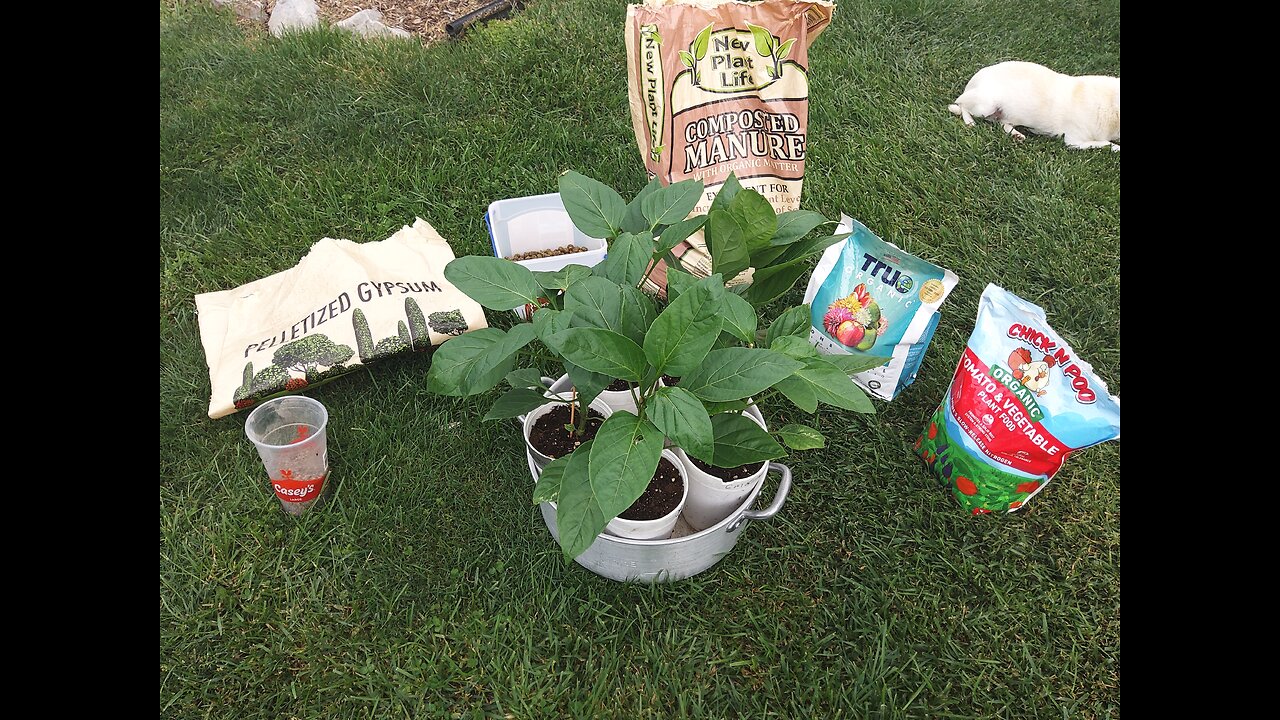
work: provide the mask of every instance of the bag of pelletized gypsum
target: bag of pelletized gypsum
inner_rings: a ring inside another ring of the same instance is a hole
[[[201,337],[211,381],[210,418],[219,418],[273,396],[297,392],[346,373],[357,367],[395,354],[422,351],[469,330],[487,327],[482,307],[445,280],[444,267],[455,257],[447,242],[426,222],[418,218],[412,227],[407,226],[383,241],[363,243],[325,238],[314,244],[308,254],[294,267],[231,290],[201,294],[195,297]]]
[[[971,514],[1016,510],[1047,485],[1073,451],[1120,437],[1120,402],[1094,372],[1048,324],[1044,310],[995,285],[988,285],[981,298],[976,325],[962,356],[947,395],[916,444],[917,452]]]
[[[959,280],[954,273],[905,252],[878,237],[859,222],[843,214],[836,233],[851,233],[849,238],[826,249],[814,269],[805,293],[805,302],[811,304],[811,341],[822,353],[882,356],[889,358],[884,365],[851,376],[853,380],[880,399],[891,400],[913,382],[940,317],[939,308]]]
[[[778,213],[799,209],[808,133],[808,46],[830,23],[835,4],[826,1],[774,0],[752,3],[717,0],[647,0],[642,4],[628,6],[625,34],[628,67],[629,97],[633,128],[648,174],[668,184],[691,178],[703,181],[706,193],[691,214],[705,214],[731,172],[744,186],[759,191]],[[711,262],[700,231],[673,251],[694,276],[710,275]],[[654,273],[656,290],[665,288],[665,263]]]

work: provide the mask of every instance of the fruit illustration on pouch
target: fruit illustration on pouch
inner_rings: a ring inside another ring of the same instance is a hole
[[[835,333],[837,339],[842,343],[847,346],[853,347],[861,343],[865,334],[865,329],[861,326],[856,324],[851,320],[846,320],[839,325]]]
[[[856,286],[849,296],[837,300],[830,305],[824,317],[823,325],[827,333],[845,346],[864,351],[871,349],[879,336],[884,334],[888,326],[888,321],[882,314],[878,303],[871,297],[864,283]]]

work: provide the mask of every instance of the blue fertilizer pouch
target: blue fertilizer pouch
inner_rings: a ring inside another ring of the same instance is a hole
[[[850,377],[878,399],[891,400],[914,380],[939,319],[939,307],[959,280],[954,273],[907,253],[880,238],[848,215],[843,215],[837,233],[852,233],[847,239],[828,248],[817,263],[805,293],[805,301],[811,305],[811,341],[821,353],[887,356],[886,364]]]

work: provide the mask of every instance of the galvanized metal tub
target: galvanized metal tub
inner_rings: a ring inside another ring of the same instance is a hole
[[[695,531],[681,515],[670,538],[661,540],[639,540],[601,534],[589,548],[576,559],[577,563],[597,574],[614,580],[646,583],[675,581],[691,577],[713,566],[733,549],[748,524],[754,520],[766,520],[774,516],[783,506],[791,487],[791,471],[787,465],[770,461],[767,473],[780,473],[779,482],[772,501],[767,507],[757,510],[752,508],[763,487],[763,483],[758,484],[737,508],[728,513],[726,517],[701,531]],[[559,542],[555,505],[541,502],[540,509],[552,537]],[[542,382],[554,392],[564,392],[573,387],[570,379],[565,375],[556,380],[545,376]],[[542,471],[526,443],[526,456],[531,475],[535,484]],[[523,415],[516,420],[523,423]]]
[[[771,461],[767,471],[781,475],[772,503],[760,510],[751,509],[764,485],[758,485],[740,506],[721,521],[701,531],[694,532],[681,516],[672,537],[662,540],[637,540],[601,534],[589,548],[576,559],[577,563],[597,574],[615,580],[647,583],[676,581],[693,576],[713,566],[732,550],[750,521],[770,519],[782,508],[791,487],[791,470],[785,465]],[[541,503],[540,508],[544,520],[553,538],[558,542],[555,507],[549,503]],[[526,453],[531,474],[536,482],[540,472],[531,455]]]

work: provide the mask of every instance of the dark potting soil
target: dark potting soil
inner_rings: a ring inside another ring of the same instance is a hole
[[[606,389],[606,390],[615,392],[628,390],[631,388],[635,387],[635,384],[625,380],[619,379],[614,379]]]
[[[722,468],[709,465],[695,458],[690,457],[691,462],[701,470],[726,482],[747,478],[760,470],[764,462],[750,464],[731,468]]]
[[[588,409],[588,418],[584,432],[580,435],[575,435],[564,426],[570,425],[570,407],[566,404],[560,404],[536,420],[530,431],[530,441],[534,448],[546,456],[553,458],[562,457],[572,452],[583,443],[594,438],[605,418],[593,409]]]
[[[673,511],[678,506],[684,491],[684,481],[679,472],[667,459],[661,458],[654,475],[643,494],[629,508],[618,516],[624,519],[631,520],[653,520],[661,518]]]

